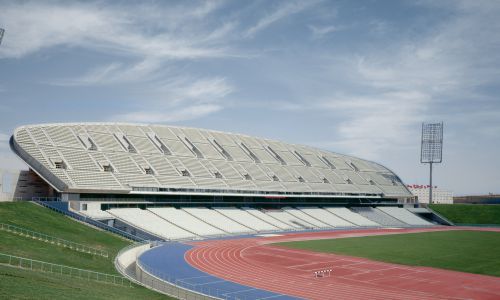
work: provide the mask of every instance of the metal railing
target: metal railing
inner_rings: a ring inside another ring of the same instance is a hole
[[[247,293],[254,289],[250,288],[232,292],[218,288],[207,286],[207,283],[191,283],[186,281],[190,278],[178,278],[147,266],[142,265],[139,260],[136,261],[138,276],[137,280],[141,282],[145,285],[156,290],[179,299],[192,300],[220,299],[231,300],[250,300],[261,299],[254,296],[241,295],[240,293]],[[255,288],[256,291],[260,289]]]
[[[127,278],[120,276],[109,274],[83,269],[36,260],[2,253],[0,253],[0,264],[6,265],[33,271],[37,271],[62,275],[80,279],[118,285],[131,287],[132,283]]]
[[[141,242],[145,240],[141,238],[124,231],[118,229],[107,225],[101,222],[95,220],[91,218],[82,216],[76,213],[69,211],[62,210],[52,206],[49,203],[51,202],[39,201],[33,199],[34,202],[48,208],[52,210],[70,217],[82,222],[84,222],[99,228],[116,234],[133,241],[137,241]]]
[[[61,200],[61,198],[59,197],[33,197],[32,200],[37,201],[56,201],[60,202]]]
[[[63,247],[68,248],[75,251],[82,252],[105,257],[109,257],[108,252],[103,250],[98,249],[78,243],[52,236],[20,227],[8,224],[0,223],[0,230],[3,230],[9,232],[41,241]]]

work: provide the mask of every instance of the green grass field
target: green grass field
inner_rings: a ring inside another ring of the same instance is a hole
[[[12,202],[10,203],[0,203],[0,222],[18,226],[64,239],[104,250],[110,254],[108,258],[97,256],[75,251],[55,245],[4,231],[0,231],[0,252],[12,255],[18,256],[111,274],[119,275],[114,268],[113,259],[120,249],[130,244],[131,242],[110,233],[92,228],[50,210],[28,202]],[[108,299],[112,298],[121,299],[169,299],[169,298],[136,285],[131,288],[101,283],[47,273],[29,271],[0,265],[0,299]]]
[[[495,276],[500,276],[500,233],[494,232],[464,231],[443,231],[441,232],[434,232],[377,236],[348,238],[280,243],[276,245],[320,252],[326,252],[360,257],[387,262],[407,265],[424,266]]]
[[[462,204],[434,204],[429,207],[451,221],[457,224],[483,224],[500,225],[500,205],[480,205],[476,204],[472,205]]]
[[[103,299],[128,299],[132,300],[139,299],[172,299],[139,286],[127,287],[120,286],[101,283],[94,281],[88,281],[55,274],[36,272],[8,267],[0,265],[0,299]]]

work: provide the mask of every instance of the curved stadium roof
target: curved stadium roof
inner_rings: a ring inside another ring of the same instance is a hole
[[[110,123],[70,123],[21,126],[16,129],[11,140],[11,148],[36,172],[60,192],[89,193],[229,194],[248,195],[283,195],[301,197],[407,197],[411,195],[399,178],[388,169],[376,163],[311,147],[284,143],[278,141],[210,130],[157,125]]]

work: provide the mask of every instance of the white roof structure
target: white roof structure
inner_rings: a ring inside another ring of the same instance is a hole
[[[395,198],[412,196],[395,173],[377,163],[310,147],[243,135],[209,130],[159,125],[111,123],[66,123],[22,126],[16,129],[11,140],[11,148],[36,172],[58,191],[68,193],[98,193],[224,195],[259,196],[285,195],[289,197],[388,197]]]

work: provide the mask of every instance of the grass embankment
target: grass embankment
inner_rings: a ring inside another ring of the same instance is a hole
[[[451,221],[457,224],[481,224],[500,225],[500,205],[489,205],[467,204],[431,204],[430,208],[442,215]]]
[[[495,276],[500,276],[500,233],[494,232],[464,231],[443,231],[441,232],[434,232],[377,236],[321,240],[280,243],[278,245],[294,248],[309,250],[319,252],[326,252],[366,258],[381,261],[400,264],[418,266],[425,266]]]
[[[127,287],[102,283],[94,281],[89,281],[56,274],[29,271],[0,265],[0,299],[104,299],[128,299],[132,300],[139,299],[172,299],[139,286]]]
[[[110,254],[108,258],[75,251],[70,249],[0,230],[0,252],[8,254],[110,274],[119,275],[114,268],[113,261],[119,250],[132,243],[110,233],[92,228],[50,210],[28,202],[15,202],[13,203],[0,203],[0,222],[10,224],[107,251]],[[30,299],[34,298],[43,299],[108,299],[112,298],[121,299],[165,299],[166,297],[139,286],[135,286],[131,288],[83,280],[54,274],[28,271],[0,265],[0,299]]]

